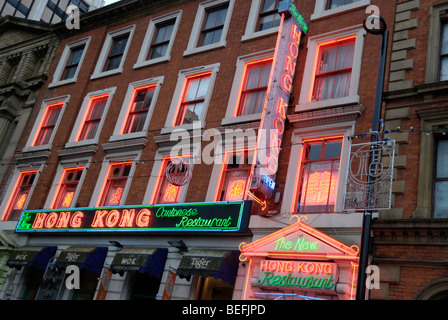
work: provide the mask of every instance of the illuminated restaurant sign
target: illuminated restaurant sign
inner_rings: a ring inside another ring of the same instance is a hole
[[[108,207],[62,209],[52,210],[24,210],[17,225],[16,232],[116,232],[124,231],[133,232],[246,232],[247,228],[251,205],[249,201],[235,201],[233,202],[193,203],[184,203],[165,205]]]
[[[300,261],[268,260],[264,260],[260,262],[260,269],[258,275],[258,280],[257,285],[261,287],[280,288],[300,288],[304,290],[308,290],[312,289],[317,290],[335,290],[335,285],[337,282],[337,264],[326,262]]]
[[[260,166],[254,169],[251,190],[257,196],[261,194],[268,198],[272,197],[273,189],[265,186],[268,178],[272,181],[269,186],[275,185],[275,177],[278,167],[278,161],[283,134],[285,130],[285,123],[296,65],[302,32],[306,33],[308,28],[303,18],[298,11],[295,5],[290,1],[284,1],[280,3],[278,10],[282,17],[279,30],[269,85],[267,93],[268,98],[264,107],[259,131],[258,142],[257,160]]]

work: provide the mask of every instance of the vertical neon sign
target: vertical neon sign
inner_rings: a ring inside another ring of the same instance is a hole
[[[285,130],[285,121],[289,102],[299,49],[300,41],[302,33],[306,33],[308,28],[304,20],[291,0],[287,0],[280,3],[278,11],[282,15],[277,41],[272,69],[267,94],[267,100],[264,106],[257,143],[258,145],[256,152],[257,166],[252,169],[251,197],[271,198],[273,189],[263,187],[263,180],[275,181],[275,177],[278,167],[278,161],[283,134]],[[269,179],[264,178],[266,175]]]

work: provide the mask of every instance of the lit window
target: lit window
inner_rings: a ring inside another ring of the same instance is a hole
[[[309,37],[307,44],[308,51],[305,62],[303,76],[299,98],[299,102],[296,106],[295,111],[299,112],[328,107],[335,107],[358,103],[360,102],[359,88],[362,60],[365,36],[366,32],[364,28],[358,26],[354,26],[331,32]]]
[[[299,195],[297,211],[301,213],[307,213],[316,212],[323,213],[334,212],[339,174],[340,161],[342,145],[342,138],[330,139],[304,141],[302,149],[302,157],[299,182]]]
[[[127,182],[132,165],[132,161],[123,163],[112,164],[109,166],[109,170],[107,178],[100,202],[99,201],[99,206],[115,206],[120,205],[125,187]]]
[[[125,134],[142,131],[144,127],[145,122],[147,118],[148,112],[151,105],[155,90],[155,86],[144,88],[139,88],[134,91],[134,95],[123,131],[123,134]]]
[[[86,116],[79,135],[77,141],[87,140],[95,138],[98,129],[100,124],[109,95],[107,95],[96,97],[90,99],[89,105]]]
[[[321,46],[319,50],[318,58],[316,68],[314,83],[313,95],[312,99],[318,101],[329,99],[345,97],[349,95],[354,53],[355,43],[354,39],[344,41]]]
[[[263,0],[260,8],[258,28],[257,32],[258,31],[266,30],[272,28],[279,26],[280,24],[281,17],[278,11],[279,0]]]
[[[147,60],[163,57],[167,54],[168,49],[169,45],[173,32],[176,20],[177,19],[173,19],[156,25],[155,27],[156,29],[154,37],[150,48],[148,53]]]
[[[246,190],[248,186],[248,181],[252,165],[253,154],[253,150],[243,150],[245,151],[229,152],[226,153],[225,162],[223,165],[220,184],[218,190],[216,200],[219,201],[227,201],[244,200],[247,198],[246,194]]]
[[[270,77],[270,73],[272,64],[272,59],[271,59],[260,62],[246,64],[245,77],[241,93],[237,115],[240,116],[260,113],[262,112]]]
[[[433,199],[434,207],[434,218],[444,218],[448,217],[448,200],[446,196],[448,191],[448,140],[444,139],[437,139],[435,151],[436,155],[435,159],[434,186],[434,201]]]
[[[441,34],[440,57],[440,74],[439,79],[440,81],[444,81],[448,80],[448,22],[444,22],[441,26],[441,30],[442,30]]]
[[[204,46],[219,42],[221,39],[228,8],[228,4],[225,4],[218,7],[212,8],[206,10],[206,16],[201,33],[199,40],[198,46]]]
[[[16,184],[2,220],[6,220],[13,221],[18,220],[26,202],[29,196],[30,191],[36,176],[37,170],[33,171],[26,171],[20,173]]]
[[[207,73],[205,74],[197,75],[186,78],[185,90],[183,94],[181,104],[178,113],[177,119],[174,125],[190,124],[194,121],[199,121],[204,119],[201,119],[206,96],[207,95],[210,82],[211,73]]]
[[[83,57],[83,53],[85,48],[85,44],[82,45],[78,47],[72,48],[71,47],[70,54],[70,55],[68,59],[63,73],[61,77],[61,80],[65,80],[74,78],[82,57]]]
[[[175,203],[179,202],[179,197],[183,186],[175,186],[169,182],[166,176],[166,168],[172,163],[171,158],[167,157],[163,159],[158,176],[158,181],[156,187],[157,192],[153,195],[154,199],[152,203]],[[183,172],[179,172],[178,174],[183,174]]]
[[[112,43],[103,71],[108,71],[117,69],[120,67],[123,56],[125,51],[127,47],[127,43],[129,38],[129,34],[125,34],[116,37],[112,39]]]
[[[72,207],[72,205],[76,190],[78,185],[84,168],[82,167],[73,168],[65,169],[63,174],[61,183],[60,183],[56,198],[52,208],[68,208]]]
[[[52,104],[47,106],[43,120],[35,140],[32,146],[37,146],[44,145],[49,143],[52,136],[64,103],[58,103],[56,104]]]

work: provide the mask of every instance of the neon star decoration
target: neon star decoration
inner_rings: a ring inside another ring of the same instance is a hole
[[[172,184],[169,184],[165,190],[164,199],[166,201],[176,201],[177,196],[179,189],[180,188]]]
[[[236,181],[235,181],[231,187],[231,189],[230,196],[233,198],[242,197],[244,193],[245,187],[245,182],[240,180]]]
[[[112,196],[112,199],[110,201],[111,205],[112,203],[119,204],[122,196],[123,190],[121,187],[118,187],[116,191]]]
[[[26,200],[27,196],[27,194],[22,194],[20,198],[19,199],[16,204],[16,208],[19,209],[23,208],[23,206]]]
[[[316,202],[326,202],[329,197],[334,193],[335,187],[335,180],[332,176],[331,172],[326,171],[322,172],[314,172],[309,176],[307,189],[306,198],[311,201]]]
[[[65,195],[62,205],[62,207],[69,208],[73,200],[74,194],[74,192],[69,192]]]

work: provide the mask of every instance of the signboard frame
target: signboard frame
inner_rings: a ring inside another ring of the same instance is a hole
[[[251,201],[230,201],[228,202],[191,203],[166,204],[139,206],[99,207],[44,210],[24,210],[17,224],[15,233],[64,233],[64,232],[85,234],[115,232],[180,233],[215,233],[230,234],[247,233],[251,207]]]

